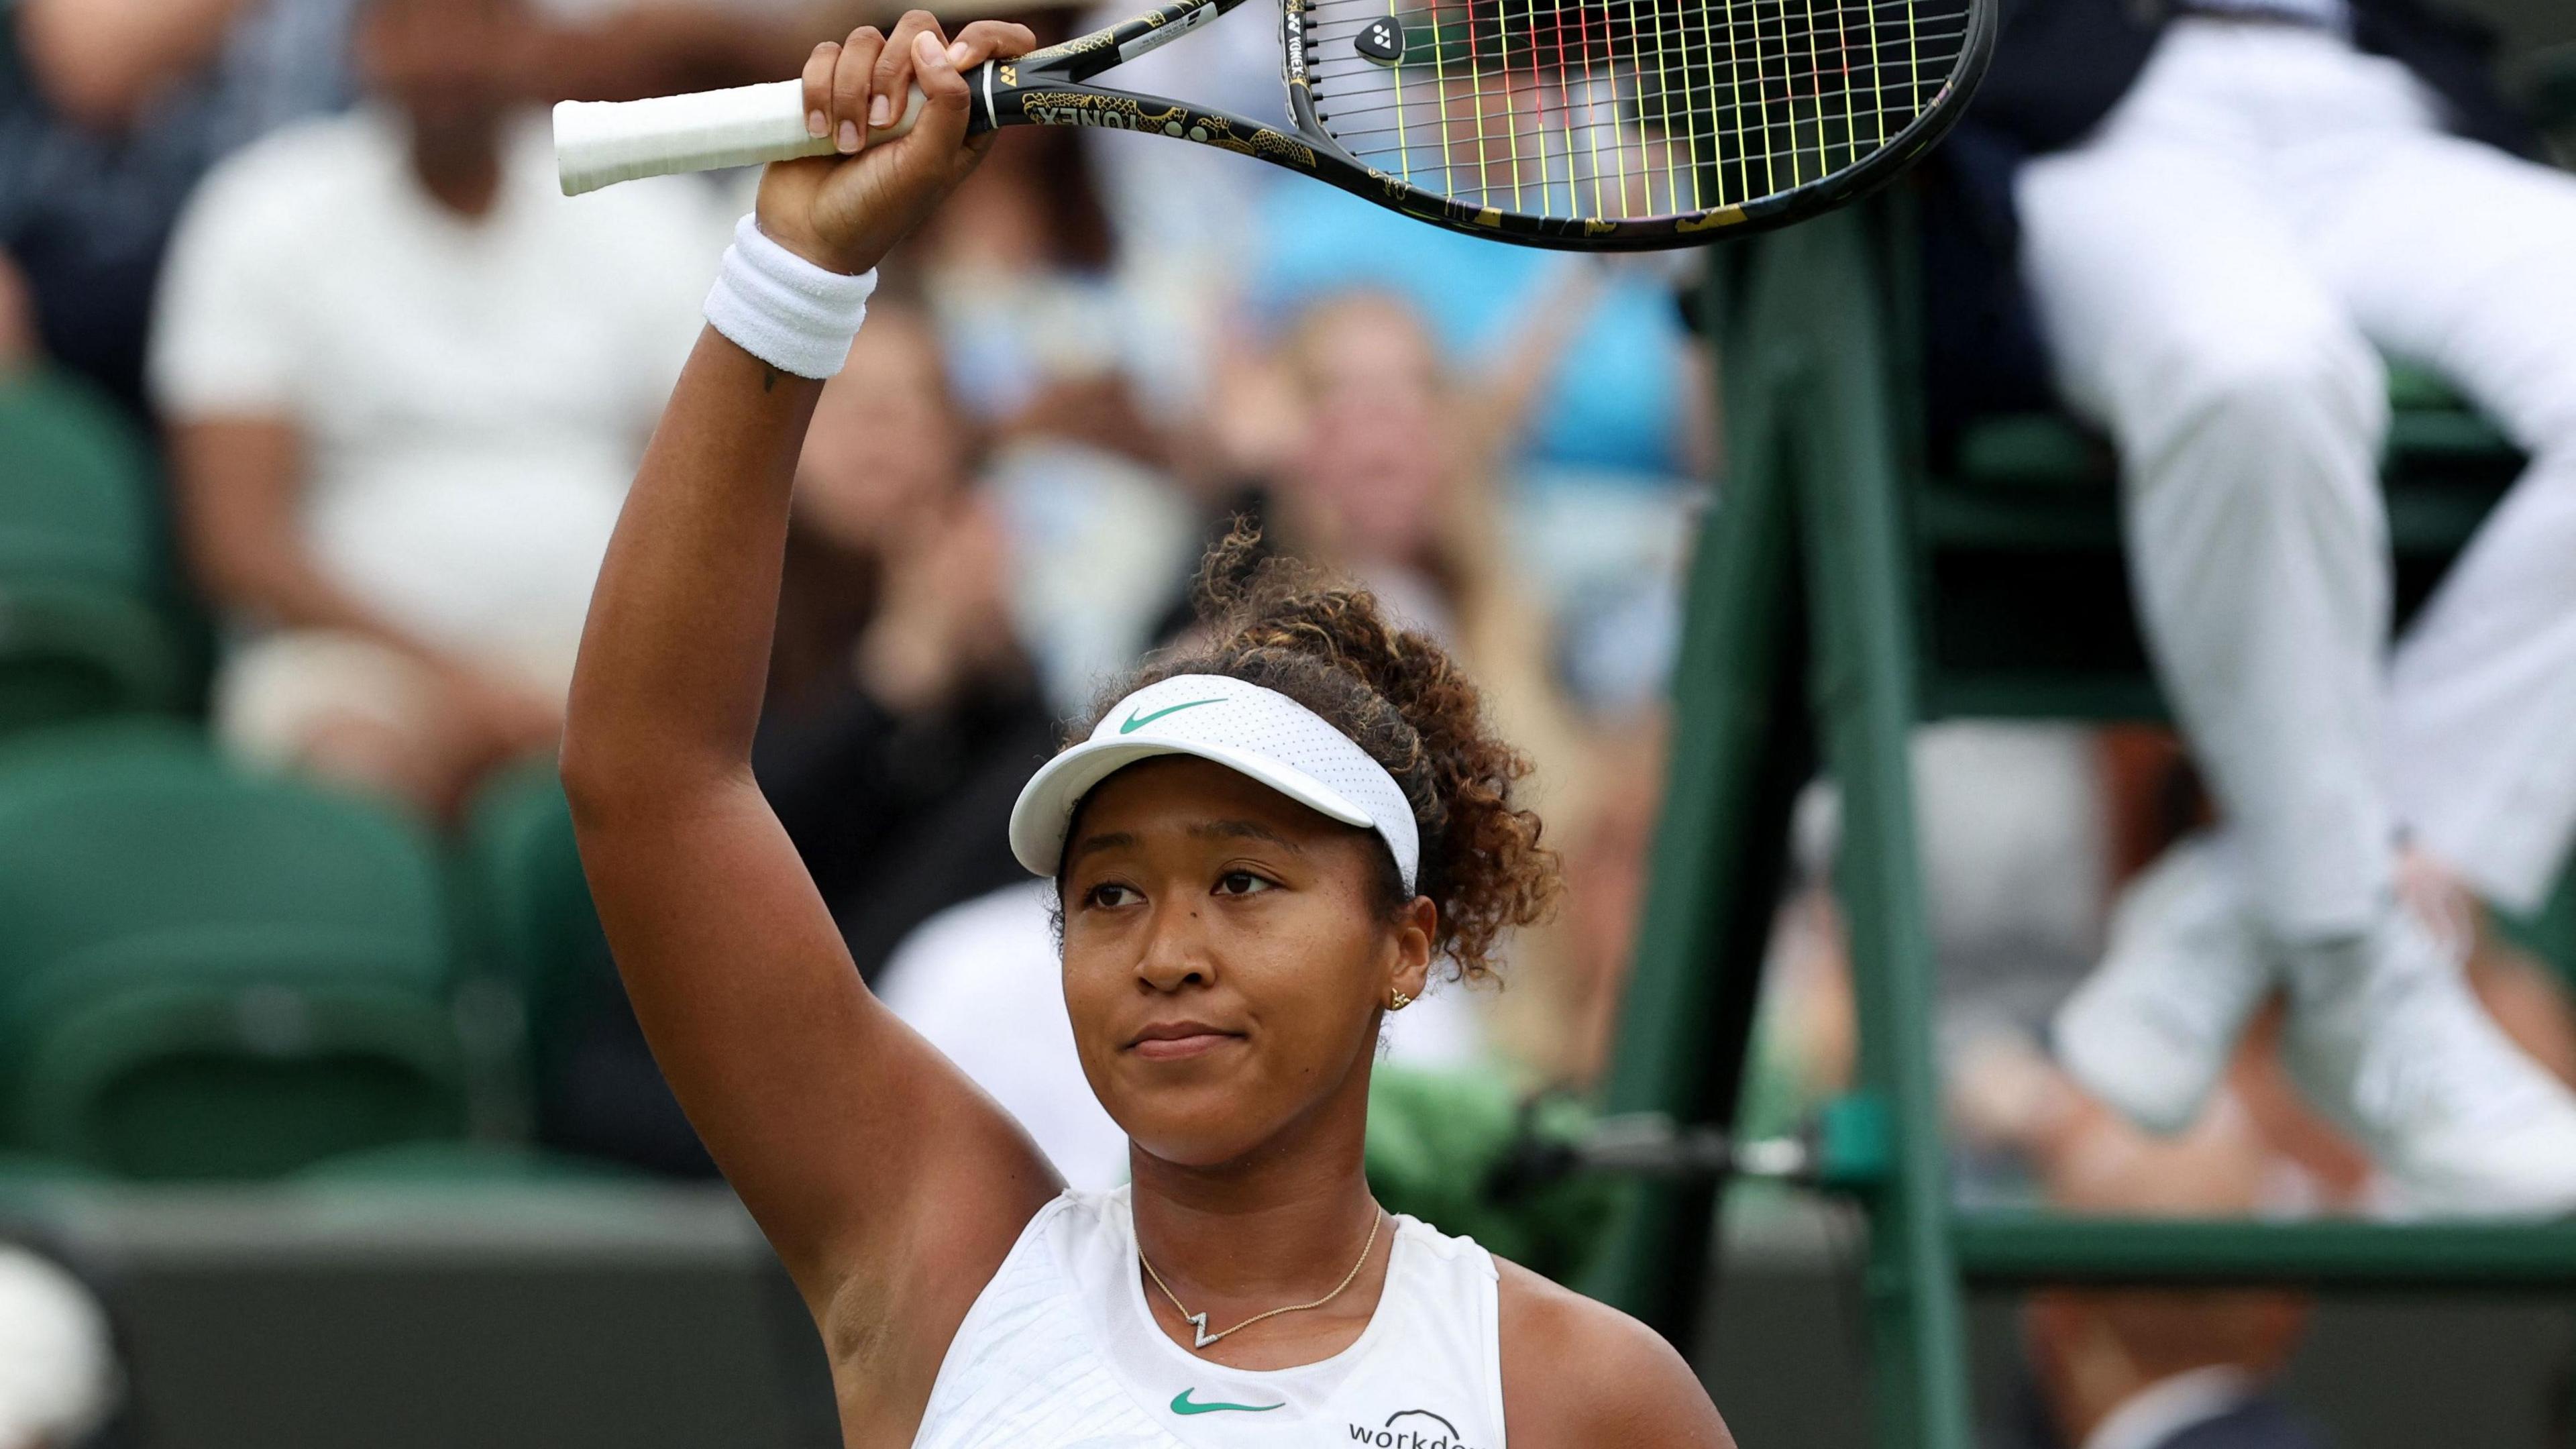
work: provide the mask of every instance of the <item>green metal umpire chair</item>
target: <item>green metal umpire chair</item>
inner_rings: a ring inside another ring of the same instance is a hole
[[[1963,1330],[1964,1289],[2059,1283],[2273,1283],[2376,1288],[2576,1290],[2576,1226],[2131,1221],[1961,1212],[1951,1203],[1931,1026],[1935,966],[1912,814],[1908,737],[1916,723],[1946,716],[2136,718],[2160,714],[2129,607],[2110,458],[2100,444],[2053,416],[1986,420],[1961,438],[1956,464],[1936,475],[1926,460],[1913,197],[1896,191],[1860,208],[1713,252],[1709,310],[1721,337],[1731,472],[1695,555],[1676,689],[1675,749],[1647,909],[1607,1106],[1724,1130],[1735,1117],[1796,793],[1820,764],[1840,786],[1844,825],[1835,878],[1847,921],[1861,1031],[1857,1089],[1827,1117],[1825,1177],[1866,1209],[1874,1416],[1880,1445],[1965,1449],[1974,1442]],[[2466,539],[2520,461],[2493,430],[2414,379],[2400,387],[2386,480],[2403,597],[2415,597]],[[1688,1346],[1708,1283],[1717,1182],[1639,1184],[1626,1200],[1592,1286]]]

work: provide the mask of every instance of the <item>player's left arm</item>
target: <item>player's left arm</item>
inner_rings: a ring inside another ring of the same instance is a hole
[[[1696,1374],[1666,1340],[1629,1315],[1575,1293],[1525,1269],[1500,1260],[1500,1330],[1507,1441],[1518,1449],[1586,1449],[1611,1444],[1643,1449],[1735,1449],[1735,1441]]]

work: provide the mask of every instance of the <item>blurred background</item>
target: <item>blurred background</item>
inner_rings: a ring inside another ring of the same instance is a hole
[[[568,201],[554,193],[542,106],[784,78],[815,42],[892,13],[779,0],[0,0],[0,1447],[838,1443],[814,1330],[658,1080],[590,914],[550,753],[592,572],[752,176],[677,177]],[[1247,514],[1275,548],[1330,562],[1466,659],[1522,746],[1571,887],[1558,920],[1515,941],[1504,990],[1444,988],[1396,1022],[1373,1120],[1371,1171],[1389,1202],[1574,1282],[1599,1250],[1610,1189],[1579,1177],[1505,1193],[1501,1169],[1538,1133],[1580,1134],[1616,1061],[1670,760],[1700,743],[1672,723],[1694,545],[1731,475],[1709,252],[1587,260],[1451,236],[1238,158],[1110,131],[1010,130],[969,185],[896,257],[805,452],[758,771],[873,986],[1020,1116],[1078,1187],[1119,1181],[1125,1143],[1083,1089],[1059,1006],[1045,894],[1011,863],[1002,826],[1019,785],[1106,679],[1189,628],[1188,583],[1202,549]],[[2131,1129],[2051,1066],[2043,1025],[2101,953],[2122,888],[2210,811],[2186,748],[2160,724],[1948,723],[1918,729],[1912,749],[1955,1197],[1961,1202],[2282,1219],[2369,1211],[2371,1162],[2297,1097],[2257,1028],[2213,1110],[2178,1138]],[[1972,1314],[1980,1414],[1997,1445],[2088,1445],[2119,1404],[2175,1377],[2222,1367],[2303,1417],[2310,1435],[2231,1444],[2576,1446],[2576,1309],[2562,1298],[2350,1300],[2195,1290],[1985,1295]],[[1870,1443],[1859,1217],[1797,1187],[1733,1190],[1720,1229],[1728,1289],[1693,1353],[1746,1445]],[[1823,784],[1798,801],[1739,1126],[1788,1134],[1853,1084],[1859,1035],[1844,915],[1830,886],[1842,811]],[[2576,1023],[2546,929],[2508,929],[2461,900],[2470,978],[2487,1010],[2543,1069],[2576,1081]],[[1279,111],[1274,11],[1253,3],[1117,78],[1266,118]],[[2562,0],[2482,0],[2497,94],[2539,119],[2576,114],[2576,10]],[[1934,165],[1907,187],[1936,296],[1974,246],[1974,167]],[[1955,448],[1962,417],[2024,413],[1934,368],[1928,391]],[[1007,9],[1048,43],[1119,14]],[[1932,302],[1929,357],[1975,328]]]

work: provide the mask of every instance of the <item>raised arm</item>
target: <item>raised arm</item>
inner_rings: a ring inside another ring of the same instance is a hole
[[[691,356],[629,497],[596,588],[571,696],[563,763],[586,870],[625,983],[657,1059],[696,1128],[797,1279],[834,1349],[845,1413],[910,1429],[952,1330],[1028,1218],[1058,1189],[1046,1164],[1011,1121],[865,991],[810,880],[753,780],[748,761],[773,630],[794,465],[821,384],[774,370],[710,328]],[[864,272],[971,169],[976,155],[961,144],[969,97],[958,67],[1029,48],[1028,31],[990,23],[968,27],[953,62],[929,16],[915,12],[882,44],[873,29],[819,50],[807,73],[809,108],[863,123],[871,93],[902,95],[915,73],[931,101],[912,134],[856,156],[773,165],[761,186],[760,224],[775,241],[833,271]]]

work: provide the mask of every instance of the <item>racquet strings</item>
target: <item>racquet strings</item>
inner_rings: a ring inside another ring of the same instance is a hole
[[[1935,102],[1966,51],[1971,0],[1308,0],[1305,26],[1312,97],[1323,129],[1365,166],[1479,207],[1552,218],[1638,219],[1689,214],[1758,200],[1848,169],[1884,148]]]

